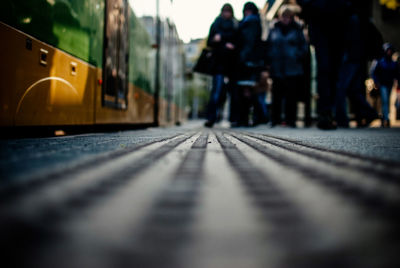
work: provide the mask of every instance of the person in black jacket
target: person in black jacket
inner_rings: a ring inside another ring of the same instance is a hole
[[[336,112],[335,116],[338,127],[349,128],[349,119],[347,113],[347,108],[346,97],[348,97],[357,121],[358,127],[366,127],[375,119],[379,118],[377,113],[366,100],[365,93],[365,81],[367,77],[367,62],[380,54],[382,44],[383,40],[378,30],[374,30],[374,26],[370,20],[367,8],[364,1],[360,0],[348,0],[348,17],[346,22],[345,41],[342,59],[339,72],[336,97]]]
[[[213,74],[213,84],[208,107],[207,121],[205,124],[206,127],[212,127],[216,121],[221,108],[225,99],[227,85],[231,79],[236,61],[236,54],[235,56],[237,29],[238,23],[234,17],[233,9],[230,4],[224,4],[221,10],[221,14],[216,18],[210,29],[207,45],[213,49],[215,60]]]
[[[263,65],[261,49],[261,22],[257,6],[252,2],[247,2],[244,6],[243,11],[244,19],[239,23],[238,43],[239,59],[237,74],[238,81],[237,83],[240,87],[239,91],[240,101],[238,126],[245,126],[249,125],[249,110],[252,103],[253,91],[259,79]]]
[[[310,39],[315,48],[318,68],[318,108],[319,118],[317,126],[322,129],[334,129],[338,126],[343,127],[349,127],[347,112],[346,96],[350,100],[359,126],[368,126],[371,121],[377,118],[377,112],[365,101],[365,90],[364,81],[366,77],[366,62],[380,54],[376,50],[381,42],[382,37],[368,16],[368,7],[363,0],[296,0],[302,6],[304,17],[309,25]],[[335,112],[336,123],[333,120],[333,112]]]
[[[308,46],[304,36],[302,27],[294,20],[295,12],[288,6],[281,6],[279,20],[270,31],[268,37],[266,44],[266,56],[270,71],[271,77],[273,81],[272,94],[273,98],[272,103],[272,126],[276,125],[281,123],[281,110],[283,99],[285,102],[285,120],[288,126],[292,127],[296,127],[297,104],[297,97],[302,89],[302,84],[304,73],[304,60],[308,51]]]
[[[309,32],[310,40],[315,48],[317,64],[317,81],[318,101],[317,105],[318,117],[317,127],[325,130],[336,129],[336,125],[333,120],[333,113],[335,109],[336,91],[336,87],[345,44],[346,27],[346,23],[348,16],[348,0],[297,0],[297,2],[302,8],[302,14],[309,26]]]

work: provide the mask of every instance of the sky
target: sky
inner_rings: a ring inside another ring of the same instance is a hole
[[[223,4],[230,3],[233,7],[236,18],[240,20],[242,17],[242,11],[243,5],[248,1],[244,0],[173,0],[172,7],[169,0],[160,0],[160,11],[171,15],[174,19],[180,37],[184,42],[188,42],[192,39],[203,38],[207,37],[211,24],[220,13]],[[156,0],[129,0],[138,16],[145,15],[155,15],[150,13],[155,10]],[[253,0],[254,3],[261,9],[267,0]]]
[[[228,2],[233,6],[235,17],[240,20],[243,16],[242,13],[243,5],[248,1],[244,0],[232,0],[228,1],[224,0],[173,0],[173,16],[181,39],[185,42],[189,42],[191,39],[202,38],[207,36],[212,23],[219,14],[223,4]],[[266,0],[255,0],[253,1],[260,9],[265,5]]]

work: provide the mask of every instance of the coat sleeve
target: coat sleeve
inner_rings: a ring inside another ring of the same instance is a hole
[[[211,26],[210,29],[207,41],[207,46],[211,47],[215,46],[215,43],[213,41],[214,36],[217,34],[217,29],[215,21]]]
[[[302,29],[299,29],[298,36],[298,56],[300,59],[304,59],[308,52],[308,44],[306,40]]]
[[[271,58],[270,54],[271,48],[271,34],[273,31],[273,29],[272,28],[269,32],[267,39],[264,43],[263,50],[264,61],[266,66],[269,66],[271,63]]]
[[[377,60],[373,60],[375,61],[372,63],[371,70],[371,76],[374,81],[375,84],[379,84],[378,73],[379,66],[379,62]]]
[[[240,61],[243,63],[247,62],[252,60],[252,54],[255,53],[256,46],[258,41],[259,41],[260,36],[260,30],[258,29],[258,25],[254,24],[252,25],[248,25],[251,27],[246,27],[243,32],[242,30],[244,45],[240,53]]]

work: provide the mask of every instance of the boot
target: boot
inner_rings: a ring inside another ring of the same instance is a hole
[[[381,127],[384,128],[390,128],[390,120],[386,120],[382,119],[381,123]]]
[[[337,129],[337,125],[336,124],[333,120],[332,116],[328,113],[321,113],[319,116],[318,120],[317,127],[322,130],[333,130]]]

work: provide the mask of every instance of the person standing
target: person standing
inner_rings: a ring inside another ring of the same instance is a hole
[[[233,7],[229,4],[224,4],[221,10],[221,14],[217,17],[211,26],[207,42],[207,45],[212,48],[215,58],[215,64],[214,64],[212,89],[209,101],[208,108],[207,120],[204,125],[207,127],[212,127],[215,123],[223,105],[222,101],[225,97],[229,81],[232,77],[236,60],[236,40],[238,23],[234,17]]]
[[[307,43],[304,36],[302,27],[294,20],[295,12],[288,6],[282,6],[279,13],[279,19],[269,33],[266,44],[266,56],[273,82],[272,93],[272,126],[280,124],[282,120],[281,116],[283,100],[285,104],[285,120],[287,125],[291,127],[296,127],[297,107],[297,97],[302,89],[302,85],[304,73],[304,60],[307,55],[308,49]]]
[[[238,52],[239,54],[237,76],[239,89],[238,90],[239,100],[240,106],[239,104],[238,126],[249,126],[249,114],[250,108],[253,102],[253,95],[255,87],[260,78],[260,74],[264,65],[262,58],[261,48],[261,35],[262,31],[261,26],[261,22],[257,6],[252,2],[246,2],[243,8],[243,20],[239,23],[238,38]]]
[[[360,0],[348,0],[349,5],[348,16],[346,24],[346,29],[345,42],[342,59],[339,72],[337,86],[335,114],[337,125],[348,129],[349,125],[347,110],[346,96],[348,98],[357,121],[358,127],[367,127],[373,120],[378,118],[378,115],[374,108],[367,102],[365,94],[365,81],[367,77],[367,62],[375,57],[381,54],[381,48],[383,43],[381,35],[370,20],[369,13],[364,1]]]
[[[333,120],[333,114],[335,106],[337,81],[344,51],[346,31],[346,25],[349,15],[349,2],[346,0],[297,0],[297,2],[302,8],[302,14],[309,27],[309,34],[311,43],[315,47],[317,66],[317,81],[318,101],[317,105],[318,117],[317,127],[324,130],[336,129],[336,125]]]
[[[399,63],[393,60],[392,57],[395,50],[393,46],[386,42],[383,46],[384,52],[384,56],[378,60],[374,62],[371,73],[376,87],[379,89],[381,98],[382,106],[382,127],[390,127],[389,113],[390,109],[390,97],[392,88],[395,80],[397,79],[398,83],[400,82],[400,68]]]

